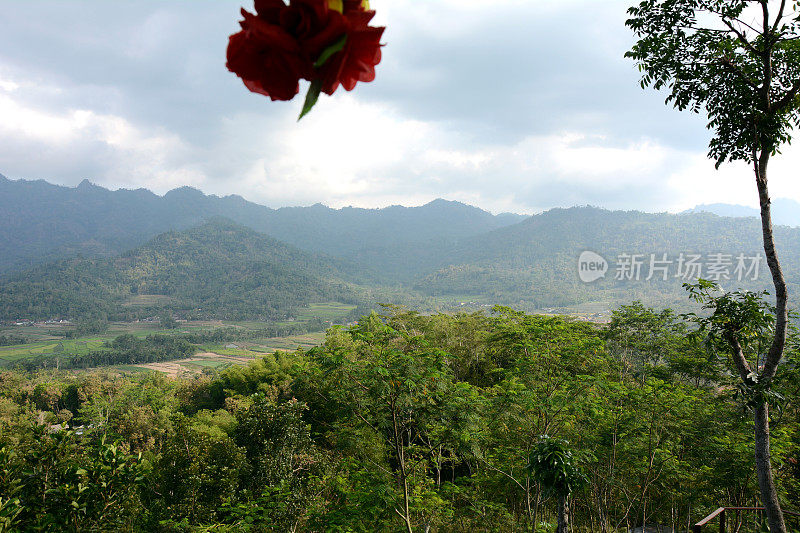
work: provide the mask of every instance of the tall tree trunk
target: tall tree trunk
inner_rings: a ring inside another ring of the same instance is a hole
[[[782,511],[778,500],[777,491],[773,480],[770,449],[769,420],[768,404],[766,402],[756,407],[755,418],[755,458],[759,484],[761,491],[762,502],[765,508],[771,533],[786,533],[786,527]]]
[[[394,401],[391,404],[393,423],[393,437],[396,455],[400,471],[400,482],[403,493],[403,512],[395,510],[403,520],[408,533],[413,533],[413,529],[410,516],[408,474],[405,459],[405,447],[404,436],[401,432],[400,426],[398,422]]]
[[[563,494],[559,494],[558,499],[558,518],[557,533],[568,533],[569,515],[568,496]]]
[[[769,149],[762,149],[755,167],[761,212],[763,242],[767,262],[772,276],[776,300],[776,315],[775,334],[764,364],[764,368],[759,377],[762,385],[769,387],[774,377],[783,354],[786,342],[788,317],[787,304],[788,294],[785,280],[777,254],[774,239],[771,212],[771,201],[768,188],[767,173],[771,153]],[[773,478],[771,463],[769,413],[768,404],[766,400],[756,408],[754,417],[755,425],[755,459],[761,497],[766,512],[771,533],[786,533],[787,531]],[[759,369],[755,367],[754,372],[758,373]]]

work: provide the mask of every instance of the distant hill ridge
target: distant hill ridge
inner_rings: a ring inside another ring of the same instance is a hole
[[[773,200],[772,209],[773,223],[776,225],[783,225],[795,227],[800,226],[800,203],[793,200],[780,198]],[[713,204],[703,204],[685,212],[687,213],[692,212],[696,213],[701,212],[706,212],[727,217],[751,217],[760,218],[760,211],[756,208],[745,206],[720,203]]]
[[[305,250],[348,257],[388,245],[410,245],[435,240],[447,242],[476,235],[518,222],[526,217],[512,214],[494,215],[475,207],[452,201],[436,200],[420,207],[393,206],[382,209],[343,208],[334,209],[318,204],[308,207],[289,207],[273,209],[247,201],[240,196],[216,197],[189,187],[183,187],[170,191],[162,197],[144,189],[111,191],[85,180],[74,188],[54,185],[44,181],[10,180],[0,175],[0,219],[8,222],[0,226],[0,273],[28,267],[51,260],[81,254],[89,256],[107,256],[120,253],[143,243],[154,236],[167,231],[187,229],[215,216],[221,216]]]
[[[729,255],[731,261],[739,254],[755,255],[762,254],[760,222],[750,218],[727,218],[708,213],[654,214],[635,211],[613,211],[592,207],[576,207],[567,209],[554,209],[527,219],[520,223],[465,240],[448,252],[447,264],[427,275],[418,277],[413,284],[415,289],[423,294],[440,297],[457,296],[463,299],[486,298],[531,309],[561,308],[594,302],[602,304],[606,309],[638,299],[657,306],[685,307],[687,300],[682,284],[687,280],[676,278],[679,254],[701,254],[703,263],[707,263],[713,254]],[[795,304],[800,302],[800,229],[781,226],[775,230],[779,252]],[[593,251],[609,261],[609,270],[604,278],[591,284],[582,283],[578,276],[578,259],[583,251]],[[643,262],[641,280],[616,280],[618,260],[622,254],[640,255]],[[727,289],[744,288],[758,290],[771,288],[766,264],[762,264],[758,281],[720,280]],[[672,262],[668,281],[658,279],[646,280],[652,254],[660,259],[666,253]]]

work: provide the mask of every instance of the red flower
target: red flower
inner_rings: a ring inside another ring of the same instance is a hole
[[[368,26],[376,12],[369,10],[368,0],[289,0],[288,6],[283,0],[255,0],[255,15],[242,9],[241,31],[230,37],[227,53],[227,68],[241,78],[248,90],[268,96],[273,100],[291,100],[299,91],[299,79],[305,79],[312,82],[302,116],[314,105],[321,91],[332,95],[341,84],[350,92],[358,82],[369,82],[375,79],[375,67],[381,60],[380,40],[385,28]]]
[[[365,11],[360,0],[344,0],[344,14],[348,26],[347,31],[348,37],[344,49],[333,56],[321,67],[320,73],[323,83],[322,92],[332,95],[341,83],[347,91],[352,91],[357,82],[372,82],[375,78],[375,66],[381,61],[381,47],[380,40],[385,28],[369,26],[369,22],[375,15],[375,11]]]
[[[240,22],[242,31],[230,37],[227,53],[227,68],[241,78],[248,90],[268,96],[273,100],[291,100],[299,91],[299,79],[311,80],[314,76],[314,62],[325,49],[344,35],[347,27],[344,16],[339,12],[329,9],[327,0],[292,0],[288,6],[281,0],[255,0],[256,16],[242,9],[244,20]]]

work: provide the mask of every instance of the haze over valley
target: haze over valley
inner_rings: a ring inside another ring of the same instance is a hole
[[[145,190],[108,190],[85,181],[73,189],[44,182],[0,179],[0,216],[9,222],[0,227],[0,319],[5,320],[81,319],[98,314],[114,320],[140,319],[168,312],[185,319],[286,319],[313,302],[336,301],[367,310],[382,302],[407,305],[420,311],[477,309],[506,304],[530,312],[565,312],[602,320],[616,306],[638,299],[648,305],[686,308],[687,299],[677,272],[647,280],[647,264],[636,279],[619,279],[613,264],[622,255],[640,255],[645,264],[651,256],[676,258],[697,252],[725,254],[730,262],[722,282],[732,288],[766,289],[768,281],[762,264],[761,279],[737,279],[733,274],[735,256],[760,254],[760,228],[757,219],[720,217],[702,209],[677,215],[614,211],[591,207],[557,208],[529,217],[507,213],[498,215],[461,203],[439,199],[419,207],[395,206],[381,209],[331,208],[320,205],[271,209],[235,196],[215,197],[185,186],[160,196]],[[789,283],[795,288],[800,280],[800,228],[776,228]],[[604,277],[588,284],[579,278],[578,259],[585,250],[597,253],[612,265]]]

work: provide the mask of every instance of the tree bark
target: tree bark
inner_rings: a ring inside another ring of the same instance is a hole
[[[769,412],[767,403],[763,403],[755,409],[755,457],[762,502],[766,512],[771,533],[786,533],[787,531],[772,474],[769,427]]]
[[[569,514],[568,499],[567,495],[559,494],[558,499],[558,518],[557,533],[568,533],[569,518]]]
[[[788,294],[785,280],[775,246],[771,214],[771,201],[768,188],[767,173],[771,153],[769,148],[763,148],[755,166],[761,213],[763,243],[767,261],[775,288],[776,306],[776,320],[774,337],[759,377],[762,386],[769,387],[774,377],[783,354],[786,342],[788,317],[787,302]],[[755,425],[755,459],[761,497],[768,520],[770,533],[787,533],[787,531],[774,482],[771,463],[769,413],[768,402],[764,399],[756,408],[754,417]]]
[[[410,514],[409,498],[408,475],[405,459],[404,439],[400,429],[395,408],[394,400],[392,400],[391,405],[392,412],[395,453],[396,453],[400,471],[400,481],[403,492],[403,512],[395,511],[400,515],[403,520],[408,533],[413,533],[413,529]]]
[[[761,379],[771,382],[774,377],[783,354],[785,347],[787,335],[788,315],[787,303],[788,297],[787,287],[775,246],[771,213],[771,201],[768,188],[767,173],[770,155],[765,149],[758,161],[758,169],[756,178],[761,209],[762,233],[764,248],[768,267],[769,267],[775,289],[776,305],[776,315],[775,334],[765,361]]]

